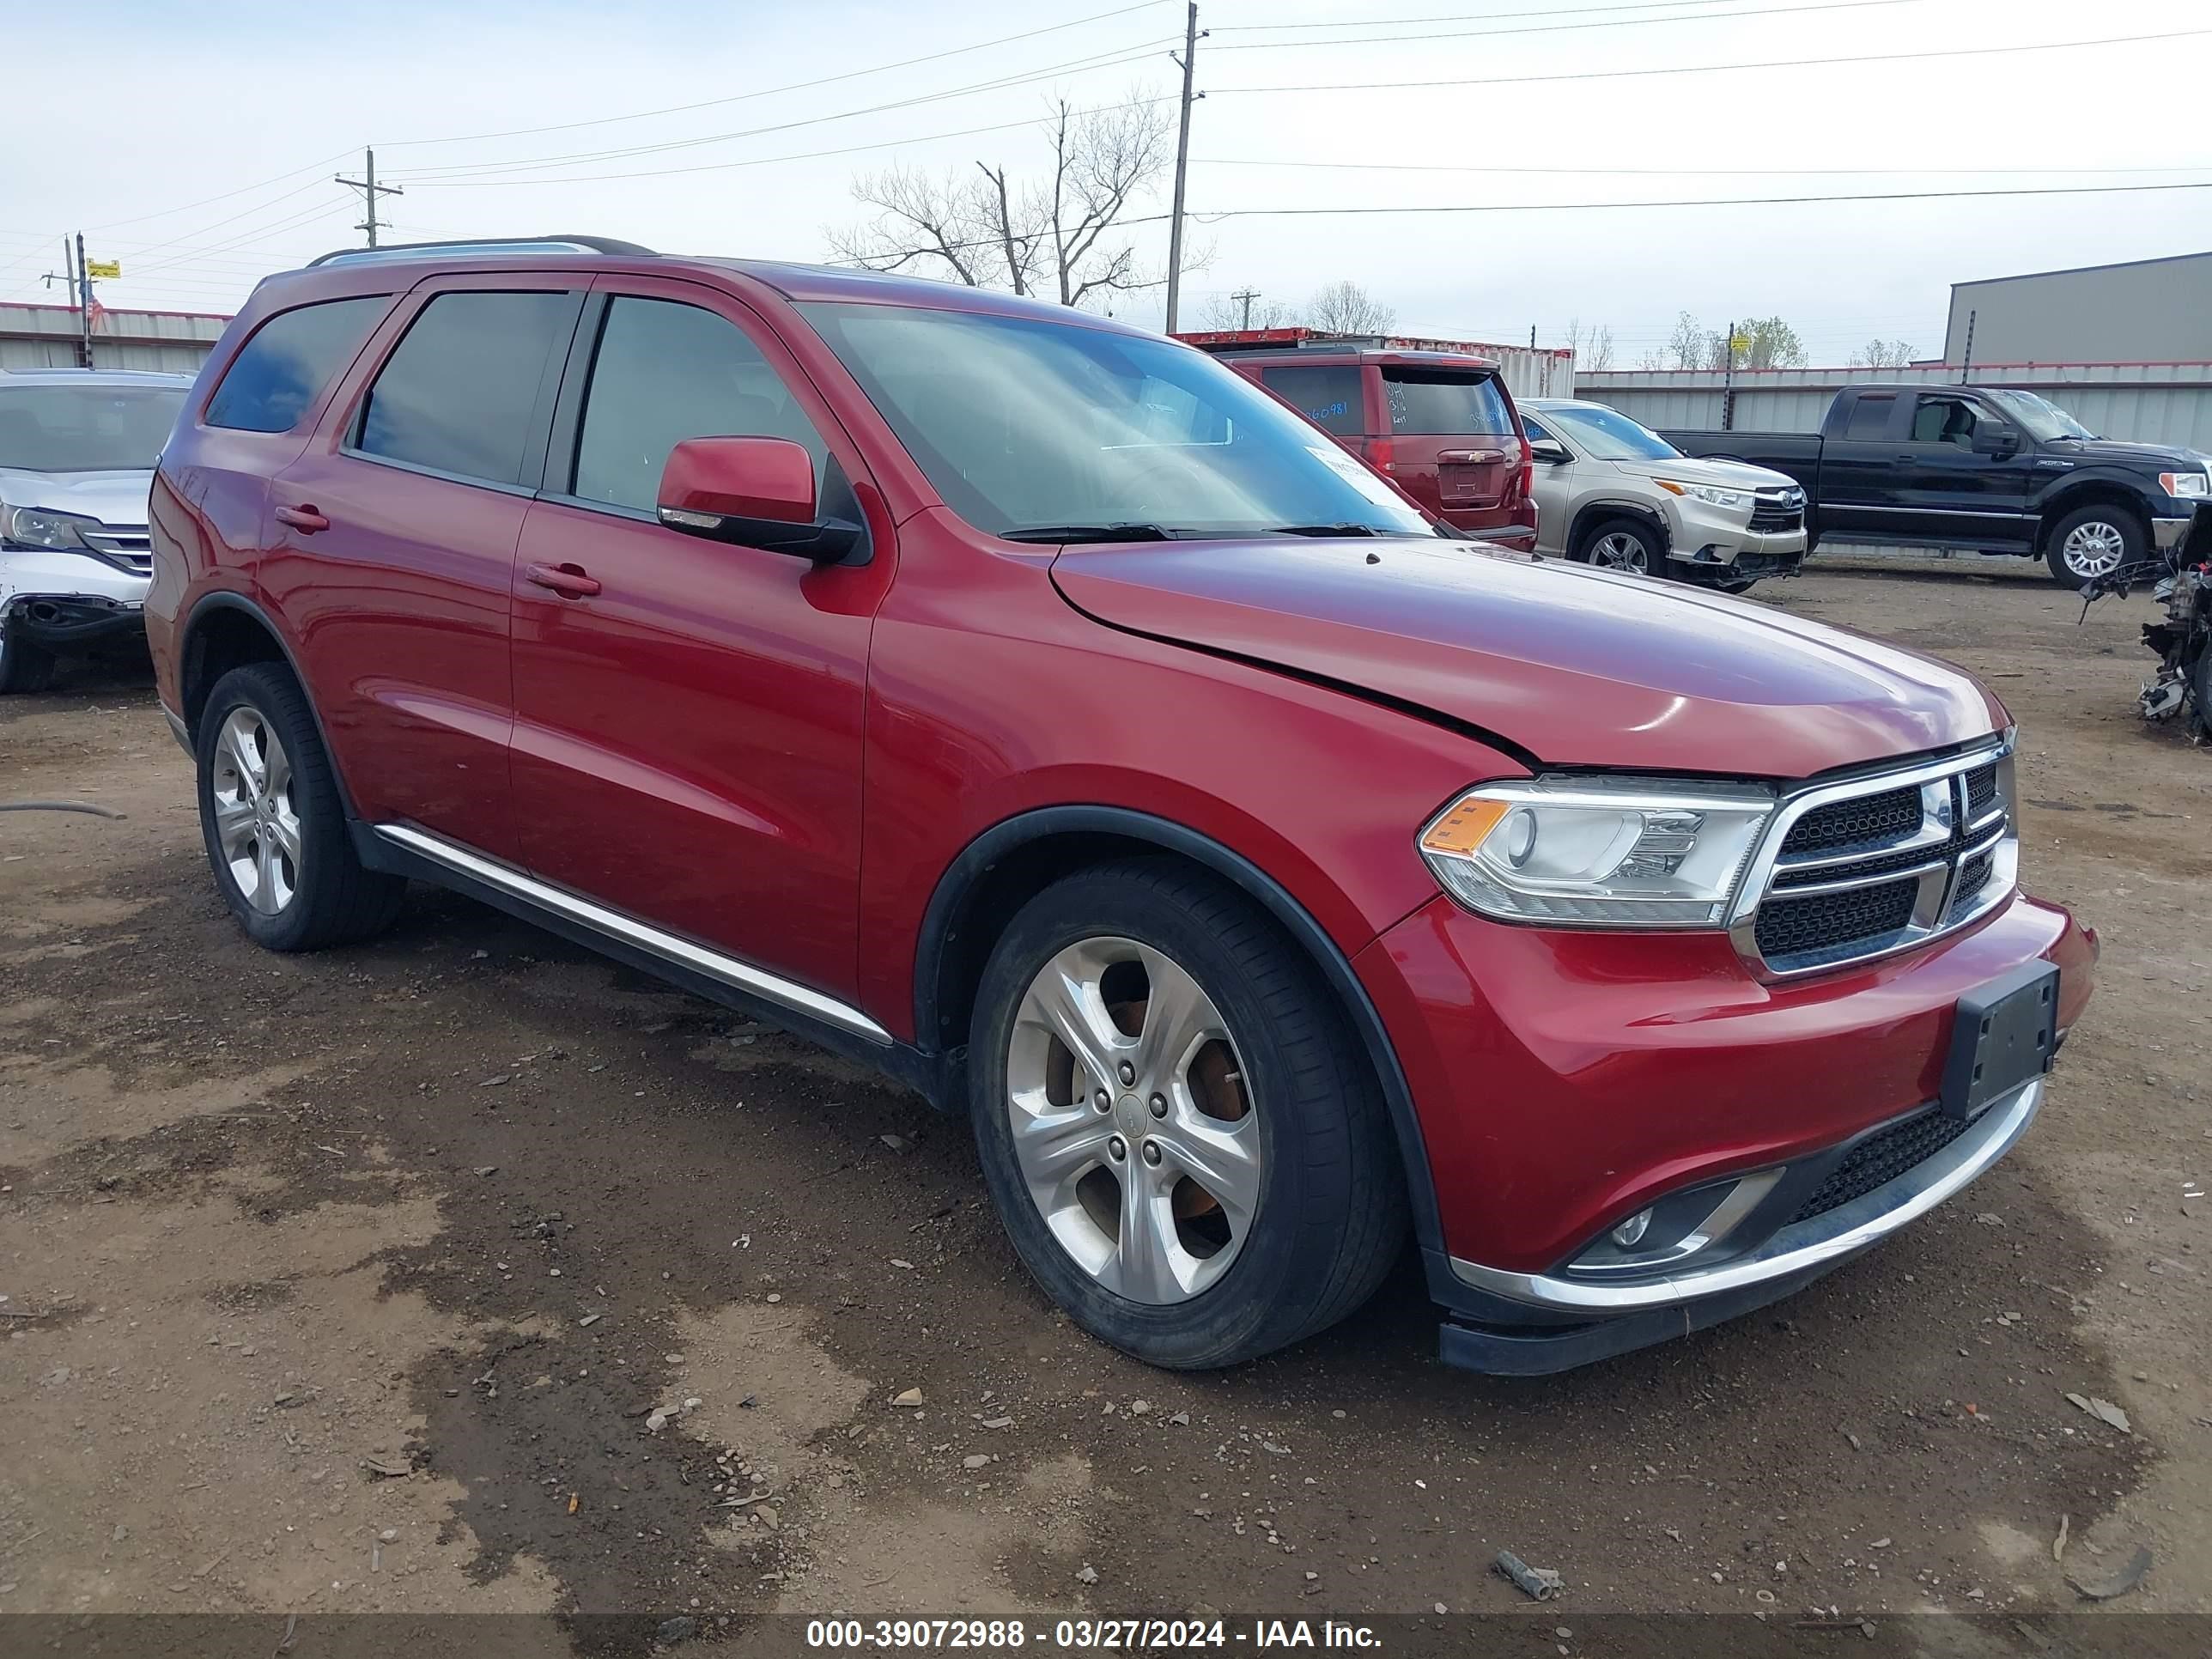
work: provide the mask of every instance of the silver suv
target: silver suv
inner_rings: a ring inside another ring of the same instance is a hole
[[[147,521],[152,471],[192,381],[189,376],[152,373],[56,369],[0,372],[0,693],[40,690],[51,681],[58,657],[143,640],[143,607],[151,577]]]
[[[1612,407],[1585,401],[1540,399],[1522,402],[1520,410],[1534,463],[1533,494],[1540,509],[1538,551],[1643,574],[1669,574],[1739,593],[1762,577],[1796,574],[1806,551],[1805,492],[1790,477],[1764,467],[1685,457],[1663,438]]]

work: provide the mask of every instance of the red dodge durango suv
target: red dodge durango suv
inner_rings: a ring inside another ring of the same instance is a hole
[[[1714,594],[1480,547],[1449,534],[1263,391],[1202,352],[1097,316],[965,288],[798,264],[659,257],[633,245],[568,238],[337,254],[262,283],[200,374],[154,483],[149,627],[167,716],[191,755],[213,879],[250,937],[280,951],[362,940],[392,921],[409,878],[442,884],[866,1060],[972,1123],[982,1176],[1021,1261],[1083,1328],[1163,1366],[1221,1366],[1289,1344],[1348,1315],[1416,1241],[1450,1361],[1497,1372],[1548,1372],[1701,1327],[1784,1295],[1928,1211],[2002,1158],[2044,1103],[2051,1054],[2090,994],[2094,936],[2019,888],[2012,726],[1993,696],[1942,662]]]

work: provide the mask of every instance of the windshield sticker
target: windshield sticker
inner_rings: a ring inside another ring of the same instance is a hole
[[[1363,464],[1335,447],[1308,446],[1308,452],[1350,482],[1370,501],[1380,505],[1401,508],[1404,503],[1385,482]]]

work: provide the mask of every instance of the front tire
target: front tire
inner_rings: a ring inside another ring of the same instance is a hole
[[[2045,561],[2055,580],[2069,590],[2079,590],[2093,579],[2142,562],[2148,556],[2150,538],[2141,519],[2127,509],[2094,502],[2065,516],[2051,527],[2045,542]]]
[[[390,925],[404,890],[404,879],[366,869],[354,850],[336,780],[311,710],[295,678],[282,665],[263,663],[235,669],[218,681],[200,715],[197,734],[198,794],[205,847],[219,890],[238,922],[255,942],[274,951],[310,951],[368,938]]]
[[[1407,1226],[1401,1171],[1377,1080],[1337,1000],[1311,964],[1249,901],[1209,877],[1164,858],[1109,864],[1063,878],[1022,907],[995,947],[979,988],[969,1051],[971,1112],[985,1180],[1017,1255],[1043,1289],[1086,1331],[1135,1358],[1173,1370],[1230,1366],[1298,1340],[1340,1320],[1366,1300],[1397,1259]]]
[[[58,659],[51,650],[15,635],[15,629],[3,618],[0,618],[0,695],[38,693],[47,690],[57,674]]]
[[[1589,528],[1572,556],[1578,561],[1628,574],[1656,577],[1664,576],[1668,557],[1661,534],[1644,520],[1625,516],[1604,519]]]

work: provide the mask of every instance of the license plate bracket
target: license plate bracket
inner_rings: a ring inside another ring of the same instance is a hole
[[[1940,1098],[1942,1111],[1957,1120],[1970,1121],[1992,1103],[2050,1070],[2056,1052],[2060,971],[2055,963],[2038,960],[2026,964],[1959,999]]]

